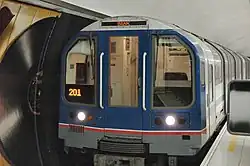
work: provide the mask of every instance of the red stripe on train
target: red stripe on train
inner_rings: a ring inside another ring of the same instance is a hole
[[[94,127],[84,126],[84,129],[85,131],[100,132],[105,132],[103,131],[110,133],[121,134],[125,134],[142,135],[197,135],[206,134],[207,130],[205,127],[203,130],[202,130],[178,131],[153,131],[141,130],[143,131],[138,130],[134,130],[118,129],[112,129],[108,128],[104,129],[105,128],[100,128]],[[59,124],[59,127],[62,128],[69,128],[71,126],[78,127],[76,126],[82,127],[83,127],[83,126],[71,124]]]

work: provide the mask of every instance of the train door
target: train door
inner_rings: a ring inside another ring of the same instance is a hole
[[[208,65],[208,103],[207,101],[210,117],[209,116],[210,120],[210,133],[212,134],[216,126],[216,111],[215,107],[216,108],[215,104],[216,102],[215,97],[216,99],[215,91],[216,87],[215,89],[215,83],[214,70],[214,66],[212,62],[211,64],[211,60]]]
[[[206,120],[208,128],[207,131],[208,129],[208,133],[210,136],[210,108],[209,106],[210,102],[210,98],[209,94],[210,90],[209,81],[209,59],[208,61],[207,57],[205,57],[204,66],[205,70],[204,72],[205,76],[204,74],[205,80],[205,92],[206,96],[205,100],[206,106]]]
[[[100,55],[100,80],[102,80],[100,87],[100,103],[105,115],[105,136],[130,135],[135,135],[141,137],[143,111],[146,111],[145,98],[145,80],[146,64],[145,64],[148,52],[148,35],[146,32],[138,31],[123,31],[121,32],[116,32],[104,33],[100,32],[100,42],[99,47]]]

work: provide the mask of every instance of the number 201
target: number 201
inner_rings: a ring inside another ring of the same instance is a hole
[[[71,89],[70,87],[69,92],[69,96],[81,96],[81,92],[80,89]]]

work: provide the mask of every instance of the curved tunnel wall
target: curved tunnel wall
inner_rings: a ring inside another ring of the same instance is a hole
[[[19,162],[23,165],[34,165],[38,159],[36,147],[36,141],[34,135],[34,126],[33,115],[30,110],[27,103],[27,91],[30,80],[34,77],[36,68],[41,54],[43,52],[44,46],[48,41],[49,35],[55,21],[55,18],[46,18],[34,24],[25,31],[8,49],[0,65],[0,80],[5,80],[0,82],[0,99],[1,99],[4,112],[0,126],[0,137],[4,147],[3,148],[7,156],[14,164]]]
[[[0,0],[0,10],[4,7],[6,7],[10,10],[14,17],[11,20],[11,21],[5,29],[3,33],[1,34],[0,39],[0,60],[2,59],[4,54],[6,50],[13,41],[25,30],[31,25],[44,18],[60,16],[60,13],[42,8],[25,4],[9,0]]]
[[[62,147],[58,139],[58,120],[59,114],[58,109],[59,111],[60,87],[60,73],[61,73],[60,69],[61,57],[63,49],[68,43],[70,38],[78,33],[80,30],[94,21],[89,19],[74,16],[67,14],[63,14],[58,21],[51,39],[49,48],[48,49],[46,55],[43,72],[44,74],[43,79],[43,83],[41,86],[42,93],[41,98],[41,113],[40,120],[41,124],[40,133],[44,136],[42,141],[47,145],[47,149],[43,150],[48,152],[44,153],[45,163],[49,166],[49,165],[53,166],[60,165],[60,166],[66,164],[66,161],[60,160],[64,163],[55,163],[54,156],[58,155],[58,151],[60,152],[62,151]],[[70,163],[67,164],[70,165]]]
[[[59,96],[60,56],[63,48],[67,43],[70,38],[84,27],[94,21],[67,14],[54,12],[49,10],[11,1],[0,1],[0,5],[8,7],[14,16],[11,21],[5,29],[0,37],[0,59],[2,59],[0,66],[0,135],[1,145],[0,150],[5,159],[0,158],[0,166],[5,166],[11,164],[19,166],[28,165],[36,166],[42,164],[48,166],[64,165],[66,163],[61,159],[62,147],[57,137]],[[38,61],[42,56],[46,57],[43,69],[43,83],[41,86],[42,95],[39,101],[41,114],[37,118],[37,126],[42,161],[40,161],[36,144],[35,133],[34,114],[29,110],[27,99],[27,91],[29,83],[34,76],[38,66]],[[57,18],[54,16],[61,16]]]

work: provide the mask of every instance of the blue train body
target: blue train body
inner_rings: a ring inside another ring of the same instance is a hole
[[[204,100],[205,91],[205,87],[195,86],[195,101],[190,108],[184,109],[173,109],[155,110],[151,108],[150,102],[150,98],[146,98],[146,106],[149,110],[144,112],[140,111],[137,113],[133,110],[129,108],[115,108],[110,115],[104,114],[100,108],[85,106],[68,102],[64,97],[65,89],[64,84],[61,87],[61,106],[60,123],[81,125],[83,123],[80,121],[75,121],[69,118],[69,110],[85,110],[95,117],[102,117],[101,120],[96,119],[96,121],[87,122],[85,125],[93,127],[107,128],[111,128],[141,130],[166,130],[164,129],[173,130],[201,130],[205,128],[205,122],[202,122],[201,119],[205,119],[205,113],[201,118],[201,108],[205,109],[204,108],[204,101],[201,105],[201,99],[202,95]],[[125,34],[128,36],[137,36],[144,37],[146,42],[141,44],[148,52],[152,52],[151,44],[152,40],[151,35],[174,35],[178,37],[186,43],[192,50],[195,56],[196,65],[195,67],[199,70],[195,70],[195,77],[196,75],[195,84],[197,85],[201,85],[200,81],[199,58],[197,48],[190,43],[188,39],[176,32],[171,30],[161,30],[143,31],[140,30],[136,31],[131,31],[127,32],[105,31],[105,35],[119,36]],[[154,120],[157,115],[161,117],[162,113],[164,117],[166,114],[174,114],[184,115],[189,120],[194,122],[189,126],[189,122],[187,125],[177,126],[175,128],[166,126],[158,127],[150,124],[154,124]],[[146,86],[146,96],[151,96],[152,86],[149,82],[152,82],[152,77],[146,77],[148,83]],[[152,65],[152,59],[148,58],[147,64],[148,68],[147,67],[146,73],[150,75],[152,74],[151,63]],[[128,123],[127,119],[121,119],[117,117],[123,117],[125,116],[133,116],[136,120]],[[82,36],[87,35],[86,33],[80,33],[72,40],[72,44],[73,43]],[[62,70],[64,74],[61,81],[65,83],[65,75],[66,71],[65,66],[62,66]],[[98,37],[103,35],[103,32],[97,32],[94,34]],[[108,95],[107,89],[103,89],[103,95],[106,96]],[[72,45],[70,45],[64,51],[66,55]],[[108,117],[112,119],[108,123],[103,120]],[[104,45],[105,41],[100,41],[99,45]],[[63,59],[62,64],[66,64],[65,59]],[[142,107],[142,103],[140,102],[138,107]],[[107,78],[108,77],[104,78],[104,82],[107,82]],[[104,99],[104,103],[107,103],[108,101]],[[97,124],[93,126],[93,122]]]
[[[225,91],[228,81],[235,79],[245,79],[249,77],[246,71],[249,62],[246,58],[212,42],[200,38],[173,25],[163,23],[157,20],[143,17],[118,17],[108,18],[94,23],[85,28],[69,41],[69,45],[64,49],[62,63],[60,112],[59,125],[59,138],[64,139],[66,147],[90,149],[100,152],[107,152],[137,154],[164,154],[180,156],[185,155],[193,155],[205,145],[225,116]],[[126,50],[120,55],[116,54],[112,49],[117,51]],[[122,58],[121,62],[116,59],[124,56],[128,57],[126,61]],[[134,49],[136,53],[125,51],[128,49]],[[121,70],[117,67],[120,63],[124,64]],[[131,65],[134,59],[136,68]],[[125,105],[112,105],[116,102]],[[79,73],[83,77],[77,80]],[[124,81],[120,87],[120,80]],[[123,67],[130,64],[130,67]],[[109,96],[116,96],[115,99]],[[89,56],[95,59],[88,58]]]

